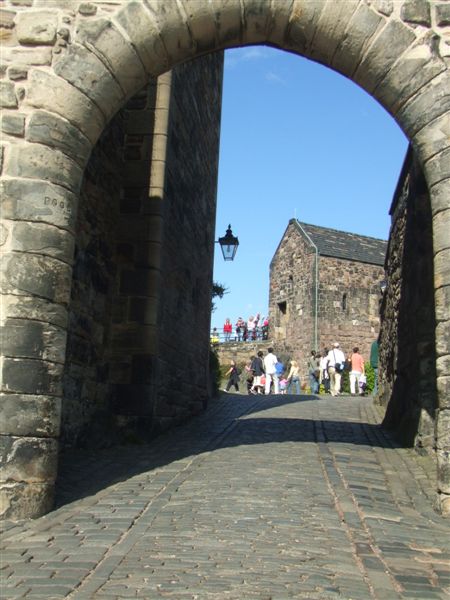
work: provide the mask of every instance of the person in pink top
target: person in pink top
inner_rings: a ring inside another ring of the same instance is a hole
[[[360,353],[358,347],[354,347],[350,358],[351,364],[351,369],[349,377],[350,381],[350,387],[351,395],[356,395],[355,387],[359,392],[359,384],[361,375],[365,374],[364,364],[364,360]]]

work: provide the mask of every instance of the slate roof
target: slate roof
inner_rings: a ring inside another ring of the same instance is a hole
[[[384,240],[341,231],[309,224],[292,219],[291,221],[298,226],[299,231],[303,234],[302,229],[306,232],[312,241],[317,247],[320,255],[376,265],[384,266],[388,242]]]

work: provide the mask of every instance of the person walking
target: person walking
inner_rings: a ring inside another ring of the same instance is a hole
[[[240,379],[239,376],[239,372],[237,368],[236,362],[232,359],[230,362],[230,367],[224,376],[229,377],[227,385],[224,391],[229,392],[230,388],[234,386],[236,392],[239,392],[239,383]]]
[[[328,370],[328,348],[324,348],[322,354],[320,358],[320,371],[319,390],[321,382],[324,386],[324,390],[326,394],[330,392],[330,380]]]
[[[340,347],[339,343],[335,342],[332,349],[328,352],[328,371],[330,379],[330,392],[332,396],[339,396],[341,389],[341,374],[344,370],[345,356]]]
[[[370,353],[370,364],[373,369],[374,373],[374,382],[373,395],[377,395],[378,391],[378,371],[379,349],[379,343],[378,339],[372,342]]]
[[[320,355],[313,350],[312,349],[310,356],[308,360],[308,371],[310,387],[311,394],[319,394],[320,364]]]
[[[359,351],[359,347],[354,347],[350,358],[351,368],[349,376],[350,382],[350,389],[351,395],[355,395],[359,393],[360,381],[361,375],[365,374],[364,360]]]
[[[274,393],[277,394],[279,393],[279,377],[276,370],[276,366],[275,365],[279,362],[276,356],[273,352],[273,348],[269,346],[267,355],[264,358],[265,382],[265,393],[267,396],[270,392],[271,384],[273,381],[274,387]]]
[[[295,385],[297,394],[300,395],[301,392],[300,387],[300,383],[299,368],[298,363],[294,360],[290,360],[290,369],[287,378],[288,382],[288,386],[287,391],[290,394],[293,387]]]
[[[257,356],[253,358],[251,366],[254,375],[253,384],[250,390],[251,393],[256,394],[262,394],[264,385],[260,382],[264,373],[263,351],[258,351]]]

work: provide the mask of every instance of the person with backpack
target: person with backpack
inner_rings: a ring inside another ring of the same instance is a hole
[[[341,392],[341,378],[346,359],[344,354],[340,347],[339,343],[335,342],[332,349],[328,352],[328,371],[330,379],[330,394],[333,396],[338,396]]]
[[[274,348],[270,347],[267,354],[264,358],[264,367],[266,380],[265,385],[265,393],[267,396],[270,392],[272,381],[274,386],[274,393],[277,394],[279,393],[279,375],[277,372],[276,365],[278,362],[277,356],[273,353],[273,349]]]

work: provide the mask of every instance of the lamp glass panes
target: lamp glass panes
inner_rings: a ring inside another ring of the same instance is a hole
[[[231,225],[229,225],[227,230],[225,236],[219,238],[218,242],[220,245],[222,251],[223,257],[225,261],[230,261],[234,260],[239,243],[238,238],[234,236],[231,229]]]

